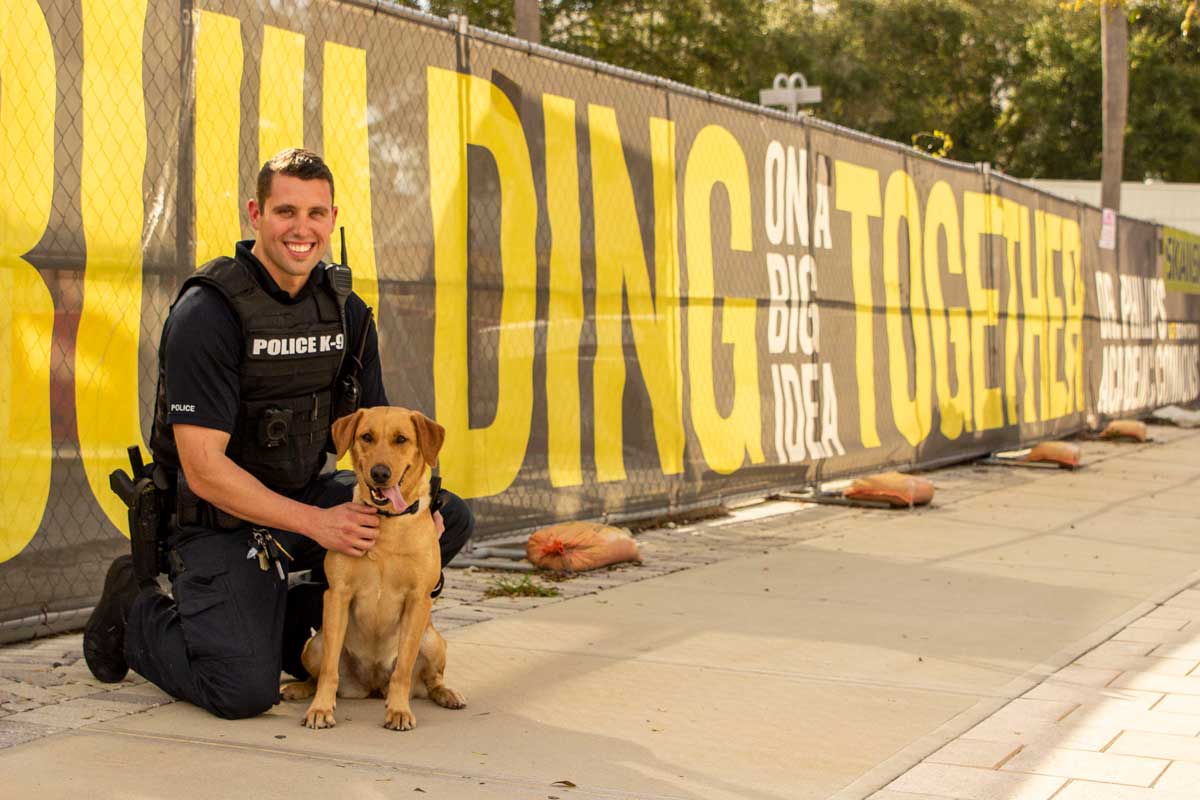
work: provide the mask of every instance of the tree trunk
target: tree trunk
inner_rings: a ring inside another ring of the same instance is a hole
[[[1101,191],[1101,206],[1119,211],[1123,162],[1123,150],[1128,100],[1128,36],[1126,12],[1123,0],[1103,0],[1101,9],[1103,81],[1102,118],[1103,127]]]
[[[514,0],[514,11],[515,33],[516,37],[534,43],[540,43],[540,25],[538,0]]]

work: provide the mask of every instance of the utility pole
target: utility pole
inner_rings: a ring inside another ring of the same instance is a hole
[[[1102,150],[1101,207],[1119,211],[1123,165],[1123,150],[1128,100],[1128,48],[1127,11],[1123,0],[1101,0],[1102,56],[1103,73],[1102,123],[1103,133]]]
[[[537,44],[541,42],[540,29],[540,16],[538,0],[514,0],[514,11],[515,33],[516,37]]]

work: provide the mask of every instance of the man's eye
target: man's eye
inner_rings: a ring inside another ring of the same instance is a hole
[[[407,437],[402,434],[397,434],[394,439],[394,443],[398,445],[402,445],[408,441]]]
[[[370,444],[374,442],[374,437],[372,433],[368,432],[362,434],[360,438],[362,442]]]

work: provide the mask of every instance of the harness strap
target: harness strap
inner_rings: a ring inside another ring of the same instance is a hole
[[[430,512],[438,512],[443,505],[443,501],[440,494],[442,481],[440,474],[440,467],[435,465],[432,469],[430,480],[430,494],[431,498],[430,505]]]

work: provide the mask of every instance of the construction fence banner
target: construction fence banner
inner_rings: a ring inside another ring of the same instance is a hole
[[[1119,217],[1114,250],[1100,248],[1101,213],[974,166],[939,160],[835,126],[776,113],[379,3],[324,0],[4,0],[0,18],[0,441],[0,632],[72,625],[97,596],[108,561],[126,548],[126,512],[107,480],[150,431],[160,331],[173,295],[193,269],[251,235],[245,210],[260,163],[285,146],[304,145],[330,163],[356,291],[377,311],[387,392],[394,403],[424,410],[448,429],[441,467],[448,487],[472,501],[482,539],[561,520],[654,515],[893,466],[932,465],[1073,433],[1094,417],[1125,416],[1197,398],[1200,331],[1200,238]]]

